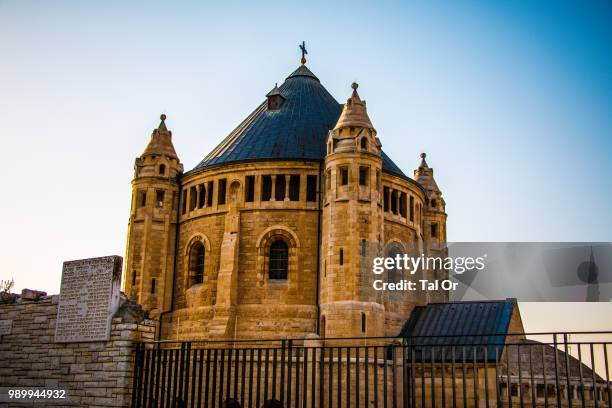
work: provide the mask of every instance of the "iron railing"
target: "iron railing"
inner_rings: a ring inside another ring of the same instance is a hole
[[[317,340],[308,339],[175,342],[167,341],[138,344],[134,366],[132,407],[294,407],[299,408],[382,407],[464,407],[610,407],[611,393],[609,355],[612,345],[612,332],[574,332],[566,333],[502,334],[437,336],[433,337],[333,339]]]

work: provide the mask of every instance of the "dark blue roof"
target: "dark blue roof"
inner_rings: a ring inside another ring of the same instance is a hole
[[[278,90],[285,99],[279,110],[268,110],[266,100],[252,113],[191,171],[196,171],[206,168],[234,162],[276,160],[322,161],[326,154],[326,143],[329,130],[333,129],[341,113],[342,107],[321,84],[319,80],[306,66],[302,65],[288,77]],[[383,170],[395,174],[404,178],[408,178],[388,156],[383,153]]]
[[[483,346],[486,346],[489,361],[494,361],[496,351],[500,354],[505,340],[515,303],[513,298],[501,301],[487,301],[440,303],[434,303],[423,306],[416,307],[400,332],[400,337],[406,338],[408,344],[427,346],[422,348],[425,360],[430,358],[431,346],[446,346],[446,356],[450,359],[450,347],[456,346],[456,360],[462,359],[463,346],[477,346],[477,359],[482,361],[484,353]],[[473,360],[472,347],[467,347],[466,359]],[[435,351],[438,359],[441,348],[436,347]]]

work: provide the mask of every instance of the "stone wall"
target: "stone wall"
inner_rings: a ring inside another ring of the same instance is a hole
[[[213,338],[259,338],[301,336],[317,332],[317,285],[319,229],[319,202],[307,200],[307,176],[319,178],[319,163],[273,162],[229,165],[186,175],[182,181],[182,189],[189,204],[194,191],[206,187],[206,194],[212,193],[212,206],[207,201],[201,206],[199,193],[194,205],[181,210],[174,288],[174,309],[162,315],[161,338],[193,340]],[[279,238],[287,243],[289,248],[288,279],[275,281],[268,279],[268,253],[271,242]],[[285,177],[285,198],[267,200],[262,198],[263,177]],[[193,247],[201,244],[205,249],[203,283],[192,282]],[[299,200],[291,201],[287,186],[290,176],[300,176]],[[246,177],[254,177],[252,202],[245,199]],[[226,180],[226,203],[219,204],[219,180]]]
[[[66,406],[84,406],[89,407],[106,406],[121,407],[130,405],[135,341],[154,340],[155,322],[148,319],[139,307],[123,298],[119,309],[112,322],[111,337],[109,341],[101,342],[71,343],[54,343],[54,336],[59,296],[23,296],[15,298],[13,303],[0,303],[0,320],[12,320],[11,334],[0,336],[0,387],[29,387],[66,390],[67,401],[55,402],[45,401],[43,405]]]
[[[337,171],[328,171],[328,183],[320,172],[320,163],[283,161],[229,164],[186,174],[181,179],[181,204],[172,200],[173,211],[178,210],[179,229],[175,229],[176,218],[162,220],[151,200],[141,209],[132,201],[133,215],[128,244],[124,290],[130,297],[150,310],[151,316],[162,321],[160,340],[200,340],[205,339],[302,337],[319,332],[319,326],[326,326],[326,336],[396,335],[415,305],[424,303],[413,297],[404,302],[370,304],[361,300],[360,257],[361,242],[423,242],[421,207],[425,204],[425,192],[413,182],[382,171],[379,156],[369,154],[363,157],[356,153],[333,163],[350,169],[349,185],[337,187]],[[286,280],[269,280],[268,270],[270,245],[279,238],[289,246],[288,275]],[[380,194],[384,188],[395,193],[397,208],[385,211]],[[204,247],[202,279],[195,279],[196,250]],[[400,195],[413,200],[415,211],[411,222],[409,209],[400,212]],[[367,185],[359,185],[360,166],[370,168]],[[317,181],[315,197],[307,198],[308,177]],[[298,197],[291,197],[291,176],[299,176]],[[168,242],[174,242],[176,232],[176,247],[159,246],[162,235],[168,234]],[[334,189],[327,192],[323,202],[319,197],[328,184]],[[153,222],[148,239],[143,225]],[[271,181],[269,198],[265,193],[268,177]],[[362,314],[367,318],[363,334]],[[274,181],[283,178],[280,189]],[[158,255],[165,251],[167,256],[162,260]],[[169,210],[170,202],[162,208]],[[343,260],[340,266],[340,248]]]

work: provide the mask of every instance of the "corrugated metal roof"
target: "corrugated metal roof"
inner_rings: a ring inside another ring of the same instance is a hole
[[[285,160],[318,161],[323,160],[326,154],[326,142],[328,133],[335,125],[341,113],[341,106],[321,84],[319,80],[306,66],[302,65],[290,75],[278,89],[286,99],[278,110],[268,110],[266,100],[252,113],[191,171],[234,162],[270,160]],[[383,153],[383,170],[404,178],[409,179],[389,157]]]
[[[400,336],[406,338],[407,343],[416,346],[429,346],[423,348],[426,360],[430,358],[431,346],[451,346],[446,348],[448,358],[450,361],[452,345],[457,346],[455,356],[459,362],[463,357],[463,350],[466,350],[466,359],[471,361],[473,357],[471,344],[476,346],[476,358],[482,361],[484,354],[483,346],[486,346],[489,361],[495,361],[495,352],[501,353],[508,329],[516,300],[509,299],[501,301],[486,301],[443,303],[434,303],[423,306],[416,307],[400,332]],[[438,357],[441,349],[436,349]]]

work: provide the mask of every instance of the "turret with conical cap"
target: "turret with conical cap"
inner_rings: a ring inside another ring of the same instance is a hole
[[[382,162],[381,147],[376,131],[367,113],[366,105],[357,92],[358,84],[352,83],[352,91],[335,126],[329,133],[325,161],[324,205],[322,218],[321,301],[321,335],[325,337],[375,336],[384,334],[384,309],[381,304],[362,298],[362,252],[369,243],[383,243],[383,215],[380,199]]]
[[[166,115],[162,114],[160,118],[161,121],[158,128],[154,129],[150,140],[141,156],[141,157],[158,155],[159,156],[164,156],[169,159],[173,159],[178,161],[178,157],[172,143],[172,132],[169,131],[165,123]]]
[[[334,130],[349,126],[365,128],[374,130],[374,128],[367,113],[366,105],[365,101],[362,101],[357,91],[358,87],[358,84],[354,82],[351,86],[353,90],[351,96],[343,107],[343,110]]]
[[[445,201],[439,188],[434,178],[434,171],[426,162],[426,153],[420,154],[421,162],[419,166],[414,172],[414,178],[426,190],[426,196],[423,222],[424,226],[423,233],[423,239],[427,242],[442,242],[446,241],[446,223],[447,215],[445,211]]]
[[[150,140],[140,157],[136,158],[132,183],[132,203],[129,224],[123,289],[128,296],[135,300],[154,315],[168,308],[171,301],[171,287],[174,258],[174,246],[179,194],[178,176],[183,172],[183,166],[180,162],[172,142],[172,135],[165,123],[166,115],[162,113],[160,125],[153,131]]]

